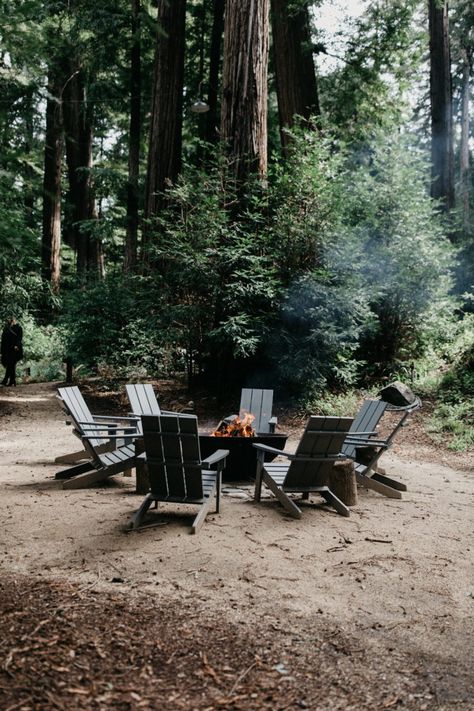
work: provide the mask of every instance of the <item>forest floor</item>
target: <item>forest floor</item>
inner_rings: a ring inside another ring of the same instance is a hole
[[[0,541],[0,710],[5,711],[100,709],[233,710],[358,709],[472,710],[474,706],[472,643],[474,636],[474,515],[473,453],[455,454],[432,444],[422,429],[424,410],[416,414],[381,461],[388,474],[409,486],[402,500],[392,500],[359,488],[359,502],[345,519],[315,499],[305,505],[301,521],[288,518],[273,499],[253,504],[251,483],[226,484],[221,515],[209,515],[198,536],[189,535],[189,518],[178,508],[162,507],[151,526],[129,534],[123,528],[144,497],[134,494],[134,479],[118,476],[97,488],[64,491],[53,475],[60,468],[53,459],[78,447],[55,397],[55,384],[27,384],[0,390],[0,503],[3,529]],[[303,422],[278,412],[281,430],[290,433],[290,445],[297,441]],[[109,398],[96,398],[92,410],[108,414],[118,405]],[[195,401],[201,423],[215,411],[208,402]]]

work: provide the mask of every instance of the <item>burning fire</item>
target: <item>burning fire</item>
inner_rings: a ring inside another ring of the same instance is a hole
[[[241,418],[237,415],[230,421],[222,421],[217,428],[212,434],[211,436],[220,437],[255,437],[255,432],[252,427],[252,423],[255,418],[252,414],[246,414]]]

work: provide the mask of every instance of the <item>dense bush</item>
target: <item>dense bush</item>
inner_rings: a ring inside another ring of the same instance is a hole
[[[373,316],[361,336],[360,357],[368,361],[370,368],[376,375],[390,374],[398,369],[400,362],[420,356],[428,344],[446,326],[446,318],[453,320],[454,303],[447,312],[446,302],[452,283],[452,270],[455,255],[443,231],[443,224],[428,195],[426,182],[427,166],[425,154],[414,148],[407,139],[382,136],[376,140],[362,162],[358,155],[359,166],[348,174],[350,181],[346,187],[348,212],[345,220],[349,238],[347,242],[352,248],[352,259],[356,260],[360,283],[365,285]]]

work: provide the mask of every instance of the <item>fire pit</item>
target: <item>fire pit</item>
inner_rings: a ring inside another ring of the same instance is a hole
[[[229,454],[223,474],[224,481],[233,481],[253,479],[255,475],[257,456],[257,451],[252,445],[256,443],[261,443],[280,450],[284,449],[288,436],[284,434],[263,434],[255,433],[251,426],[253,415],[246,415],[241,418],[235,416],[227,418],[221,422],[213,433],[199,435],[201,454],[203,459],[212,454],[218,448],[229,450]],[[267,461],[271,461],[278,455],[269,453],[265,457]]]

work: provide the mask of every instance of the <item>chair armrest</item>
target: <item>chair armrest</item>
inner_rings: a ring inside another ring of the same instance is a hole
[[[113,427],[113,434],[116,436],[124,436],[117,434],[121,432],[128,434],[132,434],[137,432],[137,426],[125,426],[119,427],[118,425],[111,423],[99,425],[98,423],[79,423],[83,431],[103,432],[108,431],[109,428]],[[112,434],[107,435],[112,437]]]
[[[129,421],[138,422],[140,418],[135,416],[121,417],[110,416],[92,415],[95,421],[99,422],[104,421],[108,422],[109,420],[111,423],[118,422],[123,422],[121,421],[127,422]]]
[[[388,448],[388,443],[384,440],[365,440],[363,439],[359,440],[355,439],[350,441],[350,444],[363,447],[377,447]]]
[[[123,440],[127,438],[129,439],[131,438],[135,439],[141,436],[134,433],[126,433],[110,435],[102,435],[91,433],[93,434],[84,434],[80,435],[81,440],[108,440],[106,441],[115,440]]]
[[[273,447],[259,443],[253,443],[252,446],[257,449],[263,452],[267,452],[275,454],[282,455],[288,458],[292,457],[293,455]]]
[[[201,462],[201,467],[204,469],[210,469],[216,464],[226,459],[229,454],[229,450],[219,449]]]

